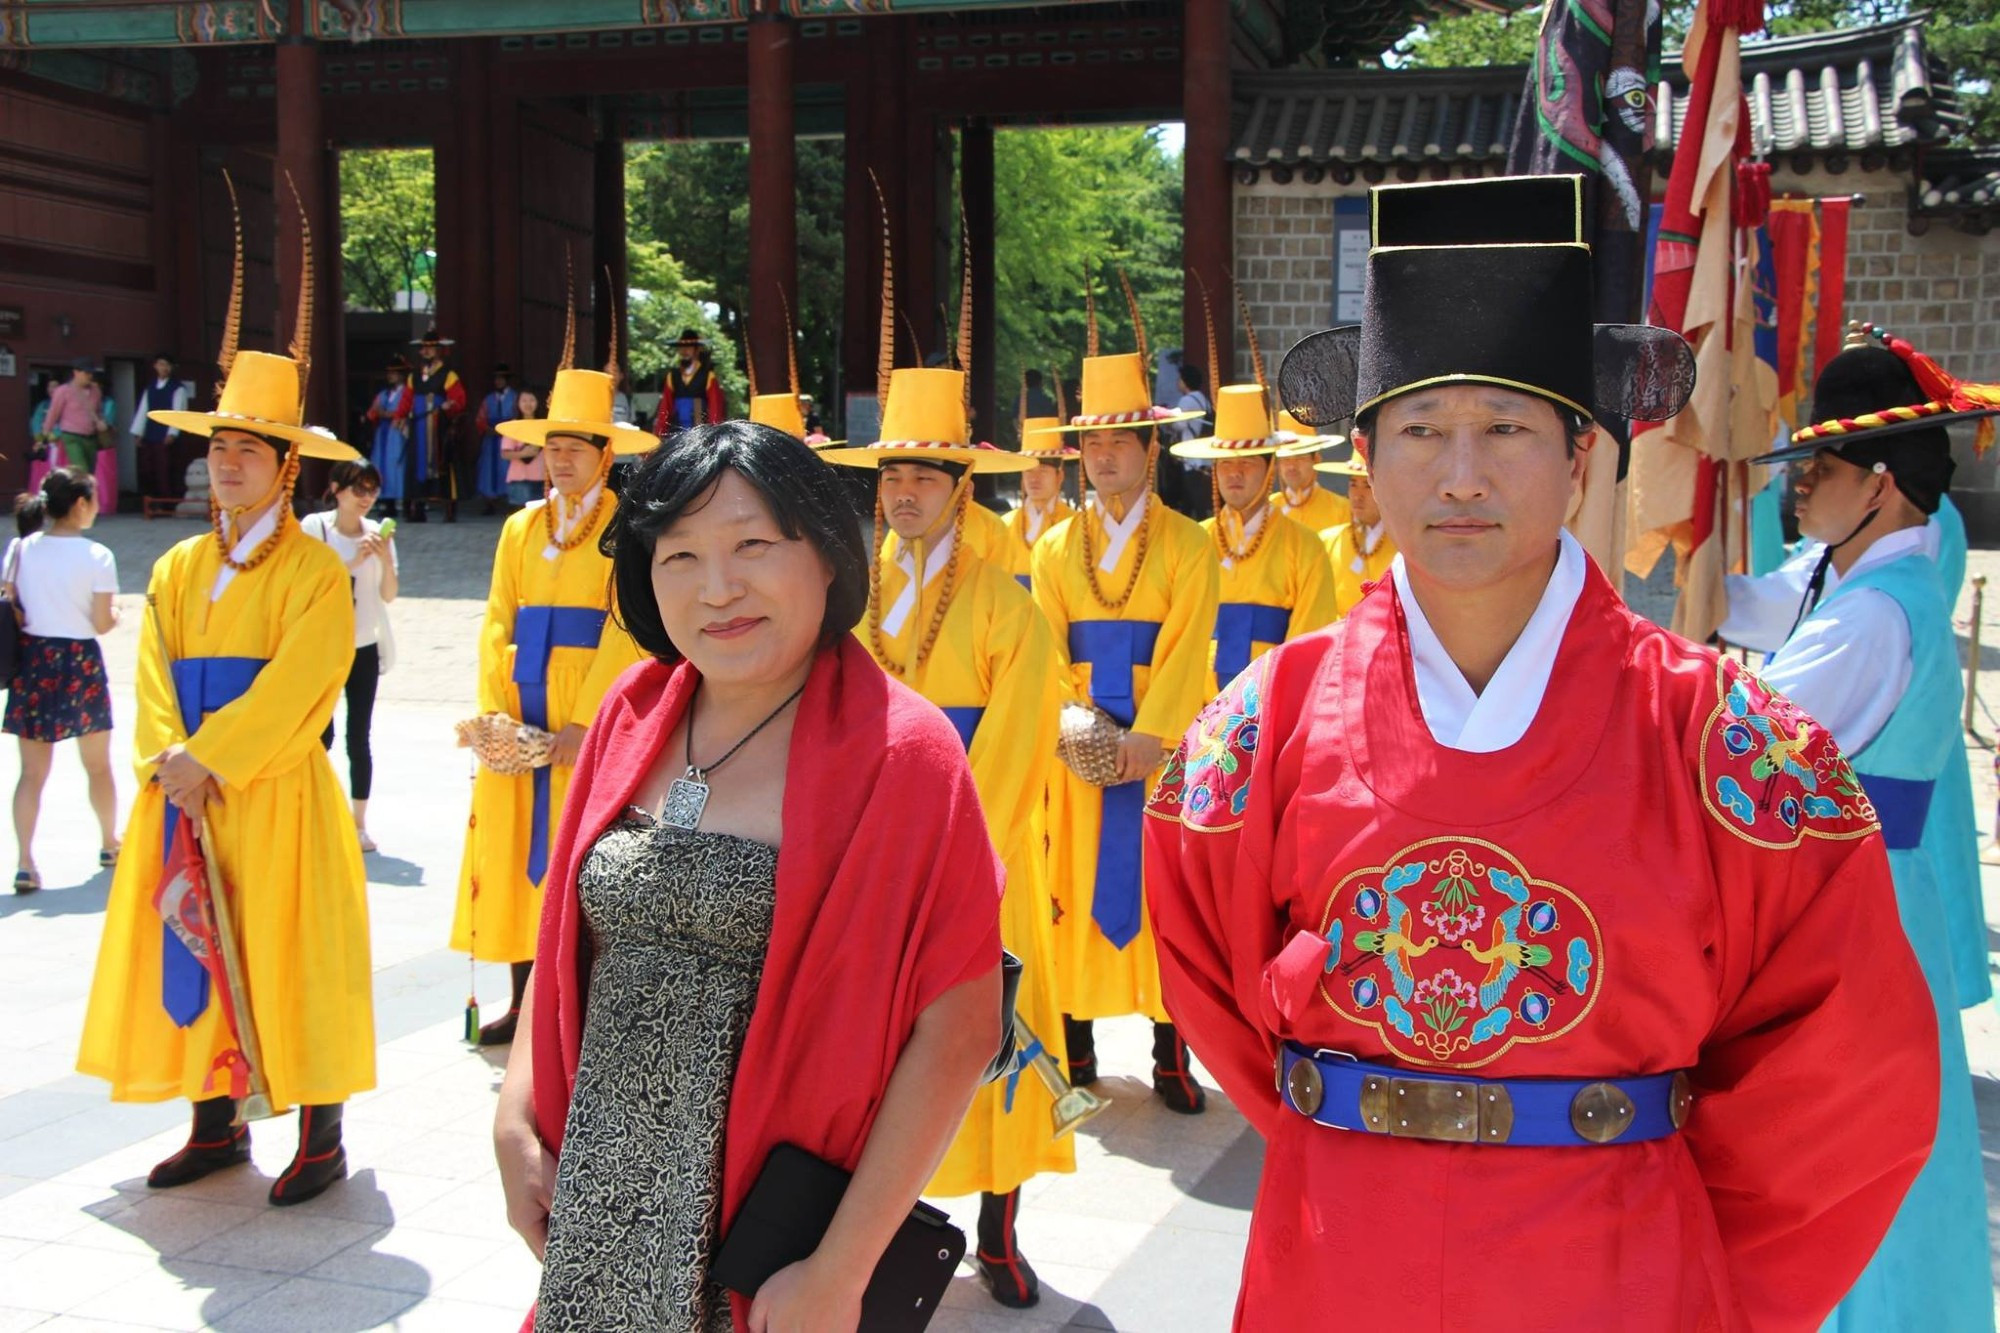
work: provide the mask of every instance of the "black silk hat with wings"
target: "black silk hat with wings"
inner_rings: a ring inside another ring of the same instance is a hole
[[[1309,335],[1287,353],[1278,385],[1284,406],[1308,427],[1328,428],[1402,394],[1435,385],[1481,383],[1530,392],[1591,419],[1664,420],[1681,410],[1694,386],[1694,359],[1685,341],[1671,330],[1642,325],[1603,325],[1594,323],[1590,249],[1583,239],[1581,177],[1533,176],[1375,187],[1370,193],[1371,233],[1362,322]]]

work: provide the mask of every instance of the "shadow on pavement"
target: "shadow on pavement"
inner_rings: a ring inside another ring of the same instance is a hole
[[[80,884],[69,886],[50,885],[45,883],[42,889],[27,895],[8,894],[0,895],[0,919],[28,915],[47,917],[103,913],[112,879],[112,871],[105,869],[97,872]]]
[[[424,867],[417,863],[382,853],[365,853],[364,860],[368,882],[387,886],[406,887],[420,886],[424,884]]]

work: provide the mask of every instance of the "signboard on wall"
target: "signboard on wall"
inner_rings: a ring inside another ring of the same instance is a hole
[[[1340,197],[1334,201],[1334,276],[1331,321],[1334,325],[1354,324],[1362,321],[1367,258],[1370,236],[1367,198],[1363,197]]]
[[[879,407],[876,394],[872,391],[865,393],[850,393],[846,395],[845,407],[846,439],[849,445],[856,447],[874,443],[879,439],[880,429]]]
[[[25,312],[23,307],[15,306],[0,306],[0,337],[19,337],[25,328]]]

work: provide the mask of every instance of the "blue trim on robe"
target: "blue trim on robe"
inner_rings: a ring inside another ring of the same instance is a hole
[[[547,672],[552,650],[558,647],[596,648],[600,641],[607,613],[593,606],[529,605],[518,608],[512,637],[516,651],[511,678],[518,688],[524,722],[548,731]],[[533,804],[527,874],[532,883],[539,886],[547,870],[552,788],[550,766],[542,765],[532,771]]]
[[[1091,916],[1108,941],[1122,951],[1139,933],[1141,918],[1140,865],[1146,783],[1140,780],[1103,788],[1098,850]],[[1073,621],[1067,630],[1070,660],[1091,665],[1090,699],[1123,727],[1130,728],[1135,720],[1134,667],[1151,664],[1161,629],[1159,622],[1132,620]]]
[[[1250,664],[1254,643],[1283,644],[1290,625],[1290,612],[1286,608],[1257,603],[1237,602],[1219,604],[1214,637],[1215,646],[1214,669],[1217,682],[1224,685],[1236,678]]]

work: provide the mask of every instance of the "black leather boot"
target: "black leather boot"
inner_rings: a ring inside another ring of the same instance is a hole
[[[246,1163],[250,1160],[250,1138],[247,1126],[234,1125],[235,1103],[226,1096],[194,1102],[193,1125],[188,1143],[178,1152],[153,1167],[147,1178],[149,1188],[164,1189],[192,1183],[217,1171]]]
[[[1075,1087],[1094,1086],[1099,1077],[1094,1047],[1094,1028],[1091,1020],[1076,1020],[1064,1015],[1064,1024],[1068,1061],[1069,1082]]]
[[[347,1159],[341,1139],[342,1104],[301,1106],[299,1147],[293,1160],[269,1191],[269,1202],[275,1206],[290,1206],[310,1200],[347,1175]]]
[[[480,1028],[476,1044],[481,1047],[507,1045],[514,1040],[520,1009],[524,1000],[533,962],[515,962],[511,965],[512,981],[512,993],[509,1010],[503,1017]]]
[[[1020,1309],[1032,1307],[1039,1302],[1039,1278],[1019,1250],[1015,1224],[1020,1198],[1017,1190],[1004,1194],[982,1193],[978,1227],[977,1270],[996,1302],[1007,1308]]]
[[[1186,1115],[1201,1114],[1205,1109],[1205,1092],[1192,1076],[1188,1047],[1180,1040],[1172,1023],[1154,1023],[1153,1084],[1155,1090],[1169,1110]]]

